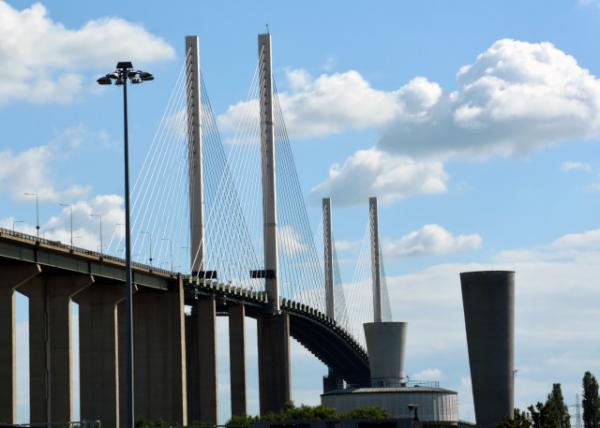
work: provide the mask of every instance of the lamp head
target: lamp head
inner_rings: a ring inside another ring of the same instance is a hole
[[[101,78],[97,79],[97,83],[101,85],[108,85],[112,84],[111,76],[110,78],[109,75],[105,75],[107,76],[99,77]]]
[[[117,64],[116,68],[120,70],[129,70],[133,68],[132,63],[129,61],[122,61]]]

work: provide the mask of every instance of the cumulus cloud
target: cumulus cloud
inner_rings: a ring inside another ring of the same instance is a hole
[[[118,239],[124,238],[124,229],[116,226],[124,221],[123,197],[117,195],[107,194],[109,195],[98,195],[86,200],[80,200],[72,204],[73,218],[73,242],[75,246],[95,251],[100,250],[100,234],[99,219],[91,215],[102,216],[102,239],[105,252],[113,234]],[[40,225],[40,230],[44,238],[69,244],[71,236],[71,206],[63,207],[58,215],[50,217],[46,223]],[[35,225],[27,224],[19,224],[16,229],[20,232],[36,235]],[[0,220],[0,226],[9,229],[13,227],[14,217],[9,217]]]
[[[592,137],[598,135],[600,120],[600,80],[578,65],[577,60],[549,43],[533,43],[504,39],[496,42],[487,50],[478,56],[473,64],[462,67],[458,73],[458,89],[442,96],[428,111],[429,120],[416,122],[409,117],[398,115],[384,128],[378,146],[392,152],[419,156],[451,157],[455,156],[485,158],[497,154],[509,156],[523,154],[571,139]]]
[[[452,159],[480,160],[495,156],[518,156],[571,140],[593,138],[600,135],[600,80],[578,64],[576,59],[548,42],[533,43],[503,38],[495,42],[471,63],[460,68],[457,73],[457,89],[448,90],[422,76],[416,77],[398,89],[388,91],[374,88],[357,70],[312,76],[304,70],[287,70],[288,91],[279,91],[279,99],[291,138],[321,137],[356,129],[375,129],[379,134],[374,148],[359,151],[347,158],[343,165],[334,165],[325,181],[314,189],[318,193],[323,190],[349,203],[348,194],[358,194],[363,184],[357,171],[369,168],[372,158],[386,164],[380,172],[367,176],[367,187],[380,187],[380,195],[391,201],[413,193],[430,193],[434,182],[435,193],[446,189],[442,163],[426,164],[422,162],[442,162]],[[231,129],[245,117],[258,114],[256,99],[232,105],[218,120],[222,127]],[[396,170],[401,163],[418,164],[434,174],[420,174],[421,184],[407,186],[405,181],[389,182],[390,171]],[[348,186],[336,185],[336,177],[347,179]]]
[[[50,17],[44,5],[37,3],[28,8],[19,10],[4,2],[0,2],[0,62],[11,65],[3,67],[0,71],[0,103],[5,103],[11,100],[20,100],[38,103],[71,101],[81,90],[83,78],[80,73],[84,70],[113,67],[117,58],[131,58],[135,65],[174,57],[174,50],[168,43],[144,29],[141,25],[132,23],[116,17],[107,17],[89,21],[79,28],[71,29]]]
[[[417,77],[398,90],[389,92],[374,89],[359,72],[352,70],[343,73],[323,74],[316,78],[312,77],[306,70],[300,69],[287,70],[287,81],[291,92],[279,92],[279,102],[283,111],[288,132],[292,138],[303,138],[324,136],[354,129],[363,129],[373,127],[380,127],[399,115],[410,117],[415,121],[424,120],[428,109],[435,104],[442,92],[440,86],[424,78]],[[258,119],[258,104],[256,100],[249,100],[231,105],[226,112],[219,117],[219,124],[226,129],[232,129],[246,117],[251,116]]]
[[[562,170],[566,172],[576,171],[587,172],[592,172],[592,168],[590,164],[584,162],[566,161],[561,164],[561,170]]]
[[[281,248],[287,256],[288,255],[293,256],[306,250],[307,248],[300,235],[296,229],[291,225],[284,225],[279,225],[278,230],[279,236],[281,237],[278,241]]]
[[[410,378],[415,380],[430,381],[438,381],[443,379],[443,373],[441,369],[435,368],[427,368],[416,373],[410,376]]]
[[[415,193],[438,193],[447,191],[448,176],[441,162],[433,161],[418,161],[408,157],[392,155],[374,148],[356,152],[341,164],[335,164],[330,168],[328,176],[325,180],[311,190],[313,199],[330,196],[334,197],[336,204],[347,205],[358,203],[364,203],[370,196],[377,196],[382,203],[391,203]]]
[[[57,189],[49,169],[49,165],[60,156],[60,147],[56,145],[44,145],[31,148],[19,153],[15,153],[10,150],[0,151],[0,163],[4,166],[0,171],[0,191],[6,192],[15,200],[26,200],[31,197],[24,194],[36,192],[41,201],[57,202],[64,200],[70,200],[83,196],[91,190],[88,186],[73,185],[63,189]]]
[[[427,255],[439,255],[478,249],[482,243],[482,239],[478,234],[460,235],[454,235],[450,232],[441,226],[436,224],[427,224],[421,228],[411,232],[396,240],[390,239],[384,240],[382,247],[382,251],[386,256],[395,257],[403,257]]]
[[[595,249],[600,250],[600,229],[596,229],[578,233],[574,233],[565,235],[553,242],[552,247],[560,249]]]

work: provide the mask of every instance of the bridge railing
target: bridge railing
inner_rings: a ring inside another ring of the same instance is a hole
[[[0,227],[0,237],[7,236],[23,240],[35,245],[43,245],[48,247],[57,248],[75,254],[81,255],[87,257],[92,257],[118,264],[125,265],[125,259],[114,256],[86,249],[81,247],[73,246],[63,243],[60,241],[52,240],[23,233]],[[175,276],[178,274],[158,267],[136,262],[132,262],[132,267],[142,270],[150,271],[169,276]]]
[[[39,423],[31,424],[0,424],[0,428],[101,428],[102,424],[100,420],[84,420],[82,421],[56,422]]]

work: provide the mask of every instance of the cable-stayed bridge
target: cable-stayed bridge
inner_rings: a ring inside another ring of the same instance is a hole
[[[297,172],[280,99],[271,69],[271,35],[259,35],[258,61],[245,102],[238,105],[242,112],[235,134],[223,143],[200,66],[198,38],[187,36],[185,59],[132,191],[132,252],[134,260],[134,348],[135,414],[150,419],[161,419],[183,425],[196,421],[217,423],[217,398],[215,316],[229,316],[232,415],[246,414],[244,317],[257,319],[260,413],[280,410],[291,398],[289,341],[292,336],[330,368],[323,387],[330,390],[346,383],[365,384],[369,382],[369,367],[361,323],[391,319],[377,229],[377,203],[370,200],[370,214],[353,280],[343,286],[333,237],[331,200],[323,200],[323,220],[316,233],[312,230]],[[114,427],[129,425],[123,398],[127,391],[121,373],[125,364],[123,282],[125,278],[123,228],[116,227],[106,248],[96,252],[0,229],[0,421],[15,421],[15,292],[29,297],[30,423],[72,421],[70,301],[79,304],[81,419],[102,421],[103,426]]]

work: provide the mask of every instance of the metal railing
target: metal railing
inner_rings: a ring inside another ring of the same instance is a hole
[[[68,245],[60,241],[52,240],[23,233],[0,227],[0,236],[9,236],[24,240],[36,245],[43,245],[68,251],[74,254],[90,257],[90,256],[107,261],[122,265],[125,265],[125,260],[121,258],[103,253],[98,252],[75,246]],[[137,262],[132,262],[132,266],[139,269],[154,272],[168,276],[177,276],[178,273],[163,269],[159,267],[152,266]]]
[[[0,428],[102,428],[102,424],[100,420],[84,420],[82,421],[56,422],[38,423],[30,424],[0,424]]]

